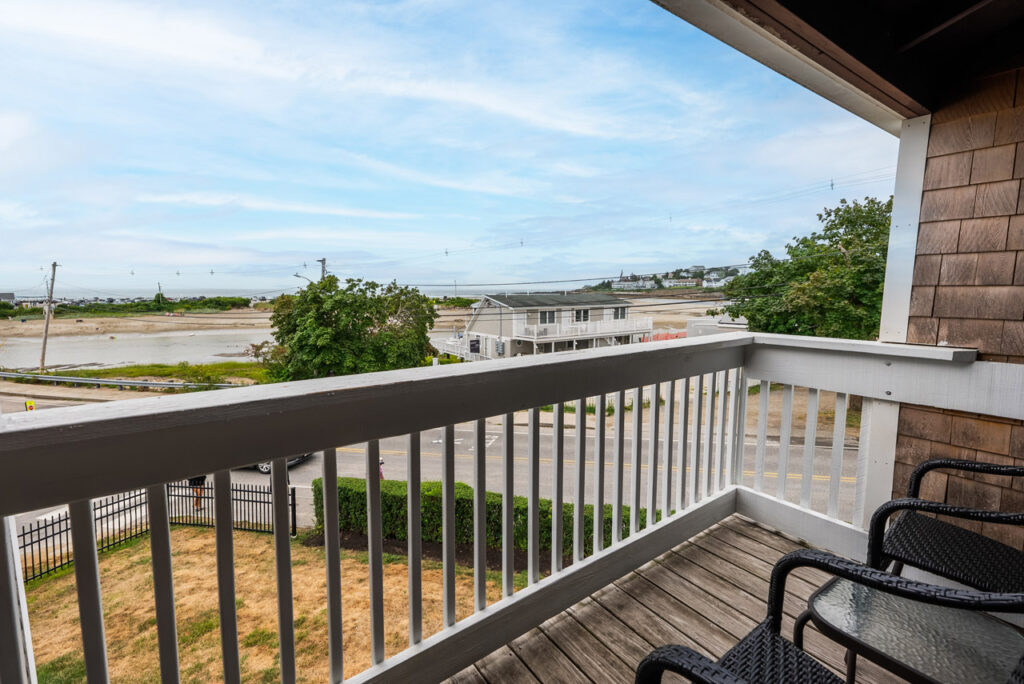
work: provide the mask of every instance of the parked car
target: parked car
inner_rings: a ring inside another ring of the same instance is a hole
[[[290,467],[306,461],[314,455],[313,452],[309,452],[288,459],[287,466]],[[271,462],[261,462],[255,465],[256,469],[261,473],[266,474],[271,474]]]

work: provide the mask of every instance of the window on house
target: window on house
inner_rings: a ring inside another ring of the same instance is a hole
[[[578,309],[574,311],[575,315],[575,322],[585,322],[590,320],[590,309]]]
[[[613,319],[617,320],[621,320],[626,319],[626,307],[617,307],[613,309]]]
[[[540,311],[540,324],[554,324],[556,311]]]

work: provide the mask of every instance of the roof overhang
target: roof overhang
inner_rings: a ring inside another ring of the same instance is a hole
[[[797,83],[891,133],[898,136],[902,120],[928,114],[970,79],[1024,65],[1024,41],[1019,40],[1024,22],[1024,3],[1017,0],[904,0],[898,3],[878,0],[652,0],[665,9]]]

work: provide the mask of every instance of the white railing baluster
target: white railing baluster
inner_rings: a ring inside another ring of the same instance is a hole
[[[726,428],[727,436],[725,447],[723,487],[730,485],[735,483],[736,435],[738,413],[739,409],[738,392],[739,377],[742,369],[736,368],[729,373],[728,392],[729,417]]]
[[[272,502],[274,521],[273,525],[278,601],[279,643],[281,680],[283,684],[293,684],[296,679],[294,629],[294,614],[292,588],[292,574],[289,519],[290,515],[288,478],[287,471],[287,456],[272,460]]]
[[[657,494],[659,455],[659,428],[660,406],[660,383],[655,383],[651,388],[650,410],[649,415],[648,450],[647,469],[648,469],[647,486],[647,527],[654,525],[657,518]]]
[[[528,582],[533,584],[539,581],[539,513],[540,439],[539,408],[529,408],[528,429],[528,444],[530,455],[529,471],[528,518]]]
[[[764,491],[766,443],[768,418],[770,385],[769,381],[760,380],[760,387],[758,421],[756,443],[755,468],[755,491]]]
[[[180,682],[178,662],[178,644],[175,611],[168,506],[166,485],[161,484],[147,488],[147,504],[149,519],[154,595],[158,638],[159,657],[162,683]]]
[[[643,439],[642,430],[643,392],[642,386],[634,389],[633,410],[633,424],[631,470],[631,493],[630,530],[631,535],[639,531],[639,515],[641,503],[641,491],[640,487],[641,481],[642,443]]]
[[[562,569],[563,511],[564,471],[564,405],[559,401],[553,407],[552,483],[551,506],[551,574],[553,575]]]
[[[31,637],[28,633],[28,619],[23,590],[23,576],[21,570],[21,555],[18,545],[18,536],[14,526],[14,516],[2,516],[0,520],[0,612],[0,656],[0,682],[16,684],[34,684],[35,663],[31,645]]]
[[[664,457],[663,472],[661,483],[662,488],[661,492],[662,520],[667,519],[672,509],[671,500],[671,488],[673,473],[673,450],[675,407],[676,380],[669,380],[664,416],[665,423],[663,457]]]
[[[624,490],[624,474],[625,452],[624,446],[625,426],[625,391],[621,390],[616,393],[614,401],[615,413],[613,443],[613,462],[612,541],[613,545],[622,541],[622,513]]]
[[[747,383],[743,367],[736,369],[734,387],[733,407],[735,418],[730,429],[732,439],[730,443],[733,451],[733,456],[731,460],[732,468],[732,473],[728,481],[733,484],[742,484],[745,462],[746,412]]]
[[[718,385],[717,430],[715,453],[715,484],[714,491],[720,491],[725,485],[726,455],[726,434],[727,404],[730,370],[725,370],[718,373],[719,378]]]
[[[690,506],[698,500],[698,493],[703,492],[700,483],[703,478],[702,473],[702,409],[704,405],[704,375],[697,375],[695,390],[693,416],[693,436],[691,460],[692,464]]]
[[[574,473],[573,532],[573,557],[575,562],[583,561],[585,555],[584,541],[585,535],[584,518],[585,492],[585,472],[587,419],[586,406],[586,399],[577,399],[576,404],[575,456]]]
[[[596,554],[604,549],[603,531],[604,525],[605,454],[606,448],[605,440],[606,428],[606,394],[601,394],[596,398],[595,413],[594,458],[594,482],[593,489],[594,493],[593,516],[593,552]]]
[[[93,507],[90,499],[69,503],[76,583],[86,676],[89,682],[109,682],[109,678],[102,605]]]
[[[369,440],[365,446],[366,469],[367,521],[368,551],[371,651],[371,663],[375,665],[383,661],[385,657],[383,592],[382,525],[380,483],[379,471],[380,449],[378,440]]]
[[[805,508],[810,508],[816,444],[817,423],[819,407],[819,389],[809,388],[808,393],[805,432],[805,440],[802,469],[800,505]]]
[[[503,417],[502,438],[502,563],[503,597],[513,596],[514,590],[514,454],[514,414],[508,413]]]
[[[475,424],[474,483],[474,512],[473,517],[474,539],[474,607],[477,612],[487,607],[486,586],[486,425],[485,419],[478,419]]]
[[[833,518],[838,517],[838,505],[843,462],[847,408],[847,394],[837,392],[835,406],[835,420],[834,424],[829,485],[828,515]]]
[[[231,470],[223,470],[214,474],[215,535],[216,541],[216,556],[220,629],[223,670],[226,684],[237,684],[241,681],[238,645],[233,548],[233,518],[231,492]]]
[[[407,494],[408,556],[409,636],[410,646],[419,643],[422,639],[422,532],[421,509],[421,434],[417,432],[409,433],[407,456]]]
[[[449,627],[456,623],[455,603],[455,469],[455,425],[444,426],[442,457],[442,557],[444,626]]]
[[[689,413],[690,399],[690,377],[683,379],[679,408],[679,430],[678,441],[675,503],[676,510],[682,510],[687,504],[688,478],[687,474],[688,464]]]
[[[324,449],[322,469],[323,480],[322,497],[324,516],[324,529],[327,605],[328,649],[330,668],[329,675],[331,684],[337,684],[343,680],[342,590],[341,583],[338,493],[337,482],[337,453],[335,448]],[[412,564],[412,558],[410,553],[410,568]]]
[[[789,455],[791,443],[794,387],[788,384],[783,386],[783,394],[778,462],[777,469],[777,498],[784,500],[789,468]]]
[[[707,497],[710,492],[710,484],[712,479],[714,426],[715,412],[715,403],[717,387],[717,373],[710,373],[707,394],[705,398],[705,412],[703,428],[704,432],[701,459],[702,476],[700,481],[701,493],[701,498]]]

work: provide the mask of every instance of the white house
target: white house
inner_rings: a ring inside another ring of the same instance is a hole
[[[475,306],[462,337],[444,342],[439,350],[468,359],[512,357],[527,354],[611,346],[636,342],[652,333],[652,319],[648,317],[633,318],[629,317],[630,301],[609,294],[601,293],[539,293],[526,294],[486,295]]]

